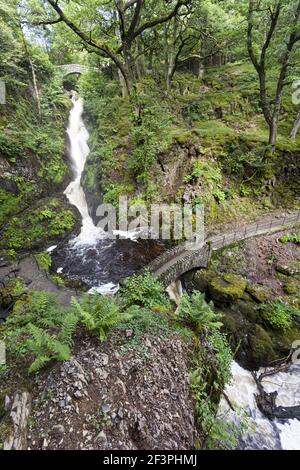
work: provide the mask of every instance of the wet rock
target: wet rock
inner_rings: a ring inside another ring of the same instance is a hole
[[[249,362],[253,364],[254,367],[264,366],[268,366],[271,362],[275,360],[276,356],[273,346],[271,337],[265,329],[261,325],[256,325],[255,328],[254,333],[250,340],[251,348],[249,351]]]

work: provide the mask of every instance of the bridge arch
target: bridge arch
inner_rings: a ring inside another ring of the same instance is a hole
[[[72,74],[83,74],[91,71],[98,72],[100,71],[100,69],[95,67],[90,67],[85,65],[77,64],[66,64],[57,66],[63,73],[63,77],[65,77]]]

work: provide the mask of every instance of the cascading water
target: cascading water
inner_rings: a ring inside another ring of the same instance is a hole
[[[70,115],[69,124],[67,132],[70,140],[70,155],[75,179],[68,187],[65,192],[71,204],[77,207],[82,217],[82,227],[80,235],[71,242],[75,244],[92,244],[105,237],[105,233],[100,228],[96,227],[91,217],[90,217],[87,203],[84,191],[81,185],[81,179],[90,150],[88,144],[89,134],[82,120],[83,108],[83,99],[79,98],[75,92],[72,99],[74,105]]]
[[[84,190],[81,184],[82,176],[90,150],[88,144],[89,135],[82,118],[84,107],[83,100],[73,91],[73,107],[70,113],[69,123],[67,131],[70,143],[70,158],[74,175],[74,179],[65,191],[70,203],[78,209],[82,218],[82,225],[80,235],[69,242],[49,249],[52,255],[53,264],[59,274],[63,274],[74,280],[83,281],[90,288],[104,294],[112,293],[116,290],[120,279],[128,276],[139,270],[163,251],[163,245],[153,240],[137,241],[135,233],[115,232],[120,238],[112,240],[107,237],[104,231],[96,226],[90,216]]]
[[[225,398],[221,401],[219,409],[219,416],[228,421],[230,420],[239,426],[241,417],[245,412],[248,417],[251,431],[243,436],[240,448],[248,450],[300,450],[300,421],[296,419],[290,420],[277,420],[272,421],[266,418],[259,410],[256,403],[255,396],[258,392],[255,381],[251,373],[241,367],[234,361],[232,367],[233,380],[226,390],[226,395],[236,411],[232,410]],[[290,407],[299,405],[300,401],[300,365],[294,365],[286,372],[280,372],[263,380],[263,385],[266,392],[269,393],[278,391],[277,406]]]
[[[120,279],[130,275],[140,269],[158,255],[164,248],[156,242],[125,239],[115,240],[106,239],[104,232],[96,226],[90,216],[84,191],[81,185],[81,178],[89,152],[88,142],[89,134],[82,121],[83,105],[83,100],[74,93],[73,98],[73,107],[70,114],[68,133],[70,141],[70,157],[74,174],[74,180],[68,187],[65,192],[71,204],[77,207],[82,217],[82,227],[79,236],[69,242],[50,249],[53,261],[59,273],[63,273],[72,279],[84,281],[90,288],[97,290],[103,294],[113,292]],[[240,412],[244,410],[249,416],[255,430],[244,436],[239,447],[246,449],[300,449],[300,420],[280,420],[271,421],[264,417],[258,409],[255,400],[257,389],[255,382],[250,372],[245,370],[234,361],[232,368],[233,376],[232,384],[227,387],[226,394],[237,411],[232,411],[225,399],[220,402],[219,414],[225,419],[231,420],[238,424],[240,419]],[[293,366],[289,372],[276,374],[263,383],[267,393],[276,390],[280,393],[276,404],[284,406],[291,406],[298,405],[300,401],[300,366]],[[170,294],[176,301],[182,294],[181,285],[170,286]]]

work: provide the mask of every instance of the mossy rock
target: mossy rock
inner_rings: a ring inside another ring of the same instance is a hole
[[[247,280],[240,275],[232,274],[226,274],[222,276],[217,276],[212,279],[209,284],[209,292],[212,299],[219,303],[233,303],[242,298],[245,292],[247,285]]]
[[[289,281],[291,282],[287,282],[283,287],[284,292],[288,295],[297,295],[300,289],[299,288],[299,284],[298,284],[294,281]]]
[[[1,233],[0,242],[0,249],[13,250],[16,252],[22,252],[30,250],[39,250],[48,244],[58,242],[71,235],[79,232],[81,221],[80,215],[77,209],[69,204],[65,196],[61,197],[46,198],[41,200],[34,206],[24,211],[21,217],[13,217]]]
[[[237,324],[235,318],[229,314],[223,314],[222,318],[223,328],[224,329],[226,333],[235,335],[237,331]]]
[[[287,264],[277,264],[275,269],[276,269],[277,272],[286,276],[292,276],[300,274],[300,263],[294,262]]]
[[[195,289],[201,292],[205,292],[209,289],[209,285],[212,280],[216,275],[215,271],[212,270],[202,269],[196,272],[193,279],[193,284]]]
[[[9,288],[4,288],[0,289],[0,306],[4,308],[8,308],[12,303],[13,302],[13,298],[12,296]]]
[[[273,298],[273,294],[271,289],[266,286],[256,285],[258,284],[249,285],[249,283],[246,290],[256,302],[260,303],[264,303],[272,299]]]
[[[250,340],[251,349],[249,352],[251,357],[250,361],[253,365],[258,367],[263,366],[267,366],[276,359],[276,354],[274,350],[272,340],[270,336],[266,330],[260,325],[256,325],[254,333]]]
[[[236,311],[252,323],[256,323],[258,319],[259,315],[259,313],[258,306],[253,302],[246,301],[243,299],[237,302],[234,306],[234,310]]]
[[[273,346],[277,353],[279,357],[284,357],[282,356],[288,355],[292,348],[293,343],[298,340],[299,340],[300,336],[300,328],[296,327],[296,326],[284,331],[276,330],[269,332],[272,340]]]

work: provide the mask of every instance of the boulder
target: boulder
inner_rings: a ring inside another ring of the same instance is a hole
[[[277,358],[273,346],[272,339],[266,330],[260,325],[256,325],[255,328],[254,333],[251,337],[250,342],[251,348],[248,352],[249,356],[249,363],[254,367],[268,366],[273,361]]]
[[[273,298],[273,294],[271,289],[269,287],[261,285],[255,284],[249,285],[249,283],[246,290],[255,301],[259,303],[264,303]]]
[[[243,298],[247,285],[247,280],[241,276],[234,274],[226,274],[222,276],[217,276],[212,279],[209,284],[209,293],[213,300],[219,303],[231,303],[235,302],[239,299]]]

